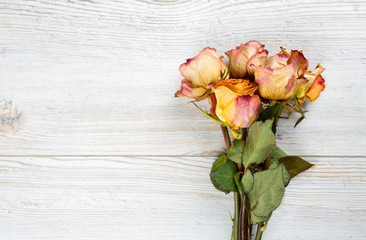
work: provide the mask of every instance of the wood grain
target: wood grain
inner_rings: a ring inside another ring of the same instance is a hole
[[[212,161],[225,150],[220,128],[200,113],[186,100],[173,97],[181,79],[178,68],[186,59],[194,56],[205,46],[215,47],[220,55],[244,42],[255,39],[265,44],[271,55],[278,52],[280,46],[290,49],[303,49],[313,68],[319,61],[325,69],[326,89],[317,101],[306,104],[307,117],[297,128],[292,128],[298,116],[294,115],[288,120],[282,120],[278,129],[277,144],[289,154],[298,154],[317,164],[317,168],[301,175],[292,182],[287,190],[283,203],[275,213],[263,239],[366,239],[365,223],[366,171],[366,94],[366,2],[341,0],[249,1],[232,0],[190,1],[183,0],[171,1],[138,1],[76,0],[60,1],[38,0],[18,1],[0,0],[0,239],[229,239],[231,228],[228,211],[232,209],[232,198],[216,191],[209,182],[208,173]]]
[[[142,155],[217,156],[217,149],[223,150],[219,127],[199,113],[192,105],[185,104],[189,100],[172,98],[182,78],[177,70],[180,64],[206,46],[216,47],[220,53],[250,39],[260,39],[273,54],[282,46],[292,49],[303,49],[313,68],[319,61],[326,68],[325,75],[327,89],[316,102],[307,105],[308,117],[297,129],[293,129],[296,118],[281,123],[278,143],[292,153],[307,155],[337,156],[342,155],[362,156],[366,154],[364,120],[366,116],[366,97],[362,92],[366,85],[365,51],[366,25],[366,6],[365,2],[329,1],[325,4],[314,1],[289,3],[272,1],[240,3],[236,2],[130,2],[62,2],[56,3],[28,1],[16,4],[10,2],[2,4],[0,15],[0,58],[0,77],[2,81],[2,97],[11,101],[23,111],[25,122],[22,130],[15,135],[0,134],[0,154],[8,155],[133,155],[137,152]],[[231,12],[229,17],[224,12]]]
[[[209,180],[210,167],[215,158],[191,157],[59,157],[0,157],[0,233],[3,239],[88,239],[184,239],[229,239],[231,225],[229,211],[233,212],[232,195],[226,195],[214,189]],[[365,211],[366,205],[365,201],[366,163],[364,158],[337,158],[320,157],[307,159],[318,166],[295,178],[288,187],[282,204],[271,219],[265,239],[363,239],[366,235],[366,231],[362,224],[366,220]]]

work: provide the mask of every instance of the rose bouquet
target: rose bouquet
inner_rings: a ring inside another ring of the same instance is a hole
[[[263,45],[256,41],[250,41],[235,48],[225,53],[229,59],[227,66],[223,60],[223,56],[218,56],[214,48],[205,48],[196,56],[188,60],[178,68],[183,78],[180,89],[174,96],[191,98],[194,105],[209,118],[221,125],[227,151],[213,163],[210,175],[211,180],[215,188],[225,193],[234,192],[235,213],[233,220],[232,240],[249,240],[253,234],[257,240],[261,238],[273,211],[279,206],[284,195],[285,188],[294,176],[314,166],[308,162],[297,156],[289,156],[276,145],[275,136],[277,124],[280,118],[288,119],[292,112],[297,112],[300,116],[296,123],[295,128],[305,117],[301,104],[307,100],[314,101],[325,88],[324,80],[320,74],[325,70],[319,65],[312,71],[307,70],[309,63],[300,50],[288,51],[282,47],[279,53],[269,57]],[[209,113],[205,111],[195,103],[206,99],[211,106]],[[233,142],[227,128],[231,130]]]

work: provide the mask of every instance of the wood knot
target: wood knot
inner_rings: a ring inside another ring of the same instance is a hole
[[[9,133],[7,132],[17,133],[20,129],[24,122],[24,116],[23,112],[19,111],[18,111],[17,107],[13,106],[13,102],[10,100],[0,99],[0,132]]]

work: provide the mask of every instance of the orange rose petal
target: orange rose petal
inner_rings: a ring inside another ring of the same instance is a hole
[[[311,101],[312,101],[316,100],[319,96],[321,91],[323,91],[325,88],[325,83],[324,85],[325,80],[323,79],[321,75],[320,75],[318,76],[317,76],[310,88],[306,95],[309,99]]]
[[[212,116],[217,117],[215,111],[217,102],[216,97],[214,93],[211,93],[210,95],[210,99],[211,107],[210,112]]]
[[[307,97],[301,97],[303,98],[298,98],[299,103],[301,103],[305,102],[306,98]]]
[[[285,54],[285,55],[289,56],[292,54],[284,48],[282,47],[280,47],[281,51],[280,54]]]
[[[297,93],[297,96],[300,100],[300,98],[304,98],[312,85],[317,76],[319,76],[325,69],[320,66],[322,65],[318,64],[318,66],[312,71],[307,71],[304,75],[304,77],[307,81],[307,83],[303,86],[300,87]]]
[[[229,80],[218,81],[215,87],[224,86],[228,88],[235,93],[239,95],[253,95],[257,89],[258,88],[256,84],[249,81],[250,80],[242,79],[227,79]]]

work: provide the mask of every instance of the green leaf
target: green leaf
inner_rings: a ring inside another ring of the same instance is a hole
[[[242,140],[235,139],[232,144],[230,149],[228,153],[228,158],[236,163],[242,164],[242,157],[243,151],[245,144],[246,143]]]
[[[224,122],[219,119],[215,117],[211,114],[208,113],[201,108],[194,102],[192,102],[196,107],[198,109],[205,115],[209,118],[215,122],[220,124],[221,125],[225,127],[226,127],[230,124]]]
[[[243,164],[246,171],[250,165],[262,163],[267,157],[270,153],[275,144],[275,138],[274,134],[271,129],[272,125],[272,120],[268,120],[264,122],[257,121],[249,129],[247,141],[244,148],[243,160]]]
[[[274,169],[270,169],[260,172],[254,173],[254,182],[252,190],[248,193],[248,197],[251,209],[251,213],[258,217],[265,217],[271,214],[280,204],[284,195],[285,189],[285,185],[283,175],[286,167],[282,162],[278,167]]]
[[[291,175],[289,171],[285,165],[283,168],[283,179],[285,186],[286,188],[290,182],[291,178]]]
[[[314,166],[314,165],[308,162],[297,156],[285,156],[287,157],[280,158],[280,161],[284,163],[286,166],[290,174],[291,178],[295,177],[295,176],[304,171],[305,171]]]
[[[274,119],[272,127],[272,130],[275,134],[276,132],[276,128],[279,117],[281,114],[284,108],[284,104],[282,103],[275,103],[274,105],[268,108],[261,113],[257,121],[263,121],[263,122],[269,119]]]
[[[224,154],[215,161],[212,166],[210,174],[214,173],[215,172],[222,166],[227,162],[228,162],[228,160],[225,154]],[[226,190],[227,189],[222,188],[220,184],[216,182],[217,181],[211,178],[213,177],[210,177],[211,181],[215,188],[226,193],[227,193],[231,192]]]
[[[231,161],[227,162],[221,166],[215,171],[210,174],[211,180],[213,184],[217,189],[226,193],[230,192],[231,191],[238,191],[236,184],[234,180],[234,174],[238,171],[235,163]]]
[[[280,147],[275,146],[272,151],[271,156],[271,161],[269,166],[266,167],[270,169],[277,168],[279,164],[279,159],[283,157],[285,157],[288,155],[283,151],[279,148]]]
[[[265,222],[267,222],[271,216],[271,214],[270,214],[266,216],[256,216],[252,211],[250,214],[250,220],[251,224],[257,224]]]
[[[284,107],[283,103],[277,104],[279,103],[275,103],[274,105],[266,109],[260,114],[258,120],[256,121],[263,121],[263,122],[269,119],[271,119],[278,115],[282,112],[282,110]]]
[[[251,171],[247,170],[244,174],[242,178],[240,184],[241,182],[241,186],[243,190],[243,192],[247,194],[249,192],[250,192],[253,187],[253,183],[254,179],[252,174]]]
[[[301,116],[297,121],[294,126],[294,128],[305,118],[304,111],[302,109],[296,94],[293,100],[294,100],[295,104],[298,109],[298,110],[301,115]]]
[[[269,167],[267,168],[272,169],[277,168],[281,163],[279,160],[282,158],[287,156],[287,154],[278,147],[276,145],[275,147],[272,151],[271,158],[271,162]],[[286,186],[289,184],[291,177],[290,173],[286,167],[285,166],[283,173],[283,178],[285,186]]]
[[[302,120],[305,119],[305,116],[301,116],[297,121],[294,126],[295,129],[296,127],[299,123],[301,123]]]
[[[220,167],[226,163],[227,162],[228,162],[227,156],[224,154],[218,158],[213,164],[211,170],[210,174],[211,173],[216,172],[218,169]]]

